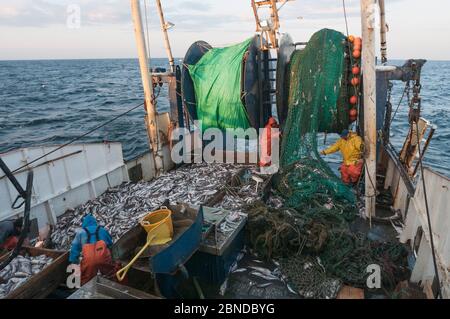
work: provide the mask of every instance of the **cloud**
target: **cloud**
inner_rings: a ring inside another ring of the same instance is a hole
[[[288,10],[287,6],[280,11],[280,16],[286,20],[296,19],[301,17],[305,20],[310,20],[322,19],[324,20],[342,18],[344,17],[343,2],[335,0],[329,0],[315,1],[308,0],[304,1],[285,4],[291,6]],[[360,5],[359,0],[347,0],[345,3],[347,17],[359,16],[360,12]]]
[[[59,22],[64,23],[64,7],[41,0],[36,0],[32,1],[26,0],[17,0],[15,1],[0,5],[0,24],[10,26],[43,26]]]
[[[203,12],[210,11],[212,6],[211,5],[211,4],[200,1],[183,1],[182,3],[177,6],[179,8],[183,10],[195,11],[199,11]]]

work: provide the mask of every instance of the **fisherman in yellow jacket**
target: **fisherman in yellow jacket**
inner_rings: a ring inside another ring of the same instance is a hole
[[[340,168],[342,181],[347,184],[352,184],[357,183],[359,179],[362,172],[363,164],[363,160],[362,160],[364,149],[364,144],[362,138],[355,133],[344,130],[341,135],[341,138],[333,145],[327,149],[321,152],[322,155],[328,155],[340,151],[343,158],[343,162]]]

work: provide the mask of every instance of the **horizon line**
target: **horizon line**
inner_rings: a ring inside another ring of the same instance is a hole
[[[18,59],[1,59],[0,57],[0,62],[11,62],[32,61],[59,61],[82,60],[138,60],[138,57],[102,57],[98,58],[95,57],[91,58],[40,58]],[[391,58],[387,60],[399,61],[400,60],[405,61],[411,59],[420,59],[418,58],[401,58],[395,57],[397,58]],[[427,61],[442,62],[446,62],[450,61],[450,57],[449,59],[426,59]],[[169,59],[166,57],[152,57],[151,59]],[[183,58],[179,57],[174,57],[175,60],[183,60]]]

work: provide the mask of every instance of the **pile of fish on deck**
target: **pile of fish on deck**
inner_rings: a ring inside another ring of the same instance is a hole
[[[149,182],[125,183],[117,187],[110,189],[97,198],[66,212],[59,218],[51,237],[56,249],[69,249],[76,231],[81,225],[83,216],[90,212],[95,216],[100,225],[104,226],[111,234],[114,240],[118,239],[126,232],[137,224],[139,220],[149,212],[158,208],[168,199],[170,204],[185,203],[195,205],[206,204],[220,190],[225,188],[226,193],[222,200],[212,206],[237,211],[245,204],[257,199],[256,181],[252,179],[249,184],[238,189],[225,186],[226,182],[234,175],[245,167],[244,165],[218,164],[200,163],[170,171]],[[223,221],[229,225],[221,225],[221,230],[227,232],[233,230],[240,216],[232,220]]]
[[[43,270],[47,266],[51,264],[53,260],[53,258],[43,255],[38,256],[34,257],[28,256],[23,256],[19,255],[10,262],[4,269],[0,271],[0,298],[3,298],[23,284],[32,276],[37,274]]]

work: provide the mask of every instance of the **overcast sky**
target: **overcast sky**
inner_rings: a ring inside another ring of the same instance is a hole
[[[0,0],[0,59],[124,58],[137,57],[130,11],[130,4],[127,0]],[[197,40],[204,40],[215,46],[222,46],[242,41],[254,34],[255,26],[250,0],[161,0],[165,11],[166,19],[176,25],[169,33],[175,57],[182,57],[190,44]],[[389,58],[426,58],[432,60],[450,60],[450,24],[448,16],[450,9],[450,0],[386,0],[387,17],[390,30],[388,34]],[[291,33],[295,41],[306,41],[316,31],[325,27],[345,31],[345,26],[342,7],[342,0],[298,0],[287,3],[281,10],[281,32]],[[151,53],[153,57],[164,57],[165,53],[159,28],[159,19],[156,12],[153,0],[147,0],[149,15]],[[360,35],[360,11],[359,0],[346,0],[349,22],[350,33]],[[77,29],[76,19],[72,19],[75,7],[80,7],[80,25]]]

